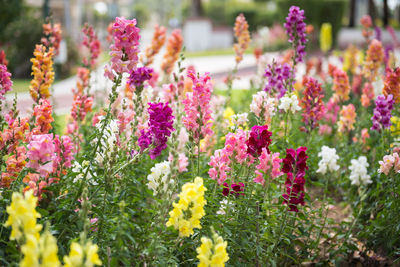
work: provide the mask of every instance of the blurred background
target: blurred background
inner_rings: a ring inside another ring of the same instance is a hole
[[[297,5],[304,9],[307,23],[313,26],[314,30],[310,37],[309,51],[319,47],[318,40],[319,29],[322,23],[328,22],[332,24],[335,47],[345,47],[350,43],[363,42],[359,22],[361,17],[367,13],[371,16],[375,25],[383,29],[383,43],[388,36],[385,27],[391,25],[395,30],[399,29],[400,9],[400,0],[10,0],[0,0],[0,49],[5,50],[9,64],[9,68],[15,78],[29,79],[31,66],[30,60],[35,44],[39,43],[42,35],[42,25],[49,16],[54,23],[61,23],[63,31],[63,41],[60,54],[56,60],[57,79],[67,77],[74,73],[79,61],[78,51],[81,38],[81,30],[84,23],[88,22],[93,25],[103,45],[105,61],[107,57],[107,26],[117,16],[123,16],[127,18],[136,18],[141,31],[142,40],[140,44],[144,47],[149,44],[156,24],[167,26],[169,30],[182,28],[187,57],[227,54],[233,54],[232,46],[234,39],[232,30],[235,18],[239,13],[243,13],[249,23],[253,42],[249,54],[257,47],[263,51],[276,51],[287,47],[286,35],[282,26],[290,5]]]

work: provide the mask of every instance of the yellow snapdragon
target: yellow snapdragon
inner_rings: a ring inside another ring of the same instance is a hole
[[[65,267],[80,267],[78,266],[92,267],[96,265],[100,265],[102,264],[101,260],[100,260],[97,252],[99,247],[95,244],[93,244],[89,241],[83,246],[80,244],[76,242],[72,242],[70,250],[70,254],[68,256],[64,256]]]
[[[179,231],[179,235],[182,237],[188,237],[194,233],[193,229],[196,228],[201,229],[200,220],[205,214],[204,207],[206,201],[204,198],[204,193],[207,189],[203,186],[203,179],[199,177],[196,177],[193,183],[187,183],[182,186],[182,192],[178,195],[179,199],[178,203],[173,203],[173,210],[169,212],[170,217],[166,225],[167,227],[172,226]]]
[[[25,236],[32,235],[37,239],[39,239],[39,233],[43,226],[37,223],[37,219],[41,217],[39,213],[36,211],[37,199],[33,194],[33,190],[28,190],[23,196],[21,193],[15,192],[12,195],[12,201],[10,206],[8,206],[6,210],[9,215],[8,219],[5,224],[5,227],[11,226],[12,228],[10,239],[13,240],[21,240],[25,233]]]
[[[197,253],[198,253],[197,257],[200,261],[197,267],[207,267],[211,266],[216,267],[221,267],[225,266],[225,264],[229,259],[226,249],[228,243],[221,238],[218,234],[214,233],[213,240],[206,237],[201,237],[201,246],[196,249]]]
[[[229,126],[229,127],[233,126],[232,117],[235,113],[233,109],[231,107],[227,107],[224,111],[223,113],[223,117],[224,121],[227,121]]]

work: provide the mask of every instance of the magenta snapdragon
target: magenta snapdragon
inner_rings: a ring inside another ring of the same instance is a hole
[[[5,98],[4,97],[4,96],[7,92],[12,90],[12,82],[10,76],[11,78],[11,74],[12,73],[8,72],[7,67],[6,65],[0,64],[0,100]]]
[[[293,6],[289,9],[289,13],[286,19],[284,26],[286,28],[286,32],[288,36],[288,40],[292,45],[295,51],[295,55],[296,55],[295,59],[296,63],[302,62],[306,54],[305,50],[305,46],[307,41],[306,36],[306,23],[304,22],[305,18],[304,14],[304,10],[301,10],[298,6]]]
[[[376,107],[375,107],[372,119],[372,125],[371,130],[380,131],[381,129],[385,129],[389,128],[391,124],[390,120],[392,115],[391,114],[391,110],[392,112],[394,102],[393,95],[389,94],[386,98],[384,95],[378,95],[375,101]]]

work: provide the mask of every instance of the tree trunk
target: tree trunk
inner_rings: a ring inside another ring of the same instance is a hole
[[[350,6],[349,23],[349,27],[355,27],[356,23],[355,19],[356,5],[356,0],[351,0],[350,2]]]
[[[384,26],[388,26],[389,22],[390,15],[389,11],[388,2],[387,0],[383,0],[383,22]]]
[[[202,5],[202,0],[192,0],[191,9],[191,13],[192,17],[200,17],[204,15],[204,13]]]

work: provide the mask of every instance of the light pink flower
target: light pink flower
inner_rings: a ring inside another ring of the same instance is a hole
[[[181,172],[188,171],[187,167],[188,165],[188,159],[184,153],[180,153],[178,157],[178,172],[183,173]]]
[[[279,158],[280,153],[268,153],[267,149],[263,147],[261,155],[259,157],[259,164],[256,166],[257,170],[255,171],[256,175],[256,176],[253,181],[260,184],[264,185],[265,181],[264,179],[264,175],[268,175],[269,176],[273,179],[278,177],[284,174],[280,171],[282,159]]]

